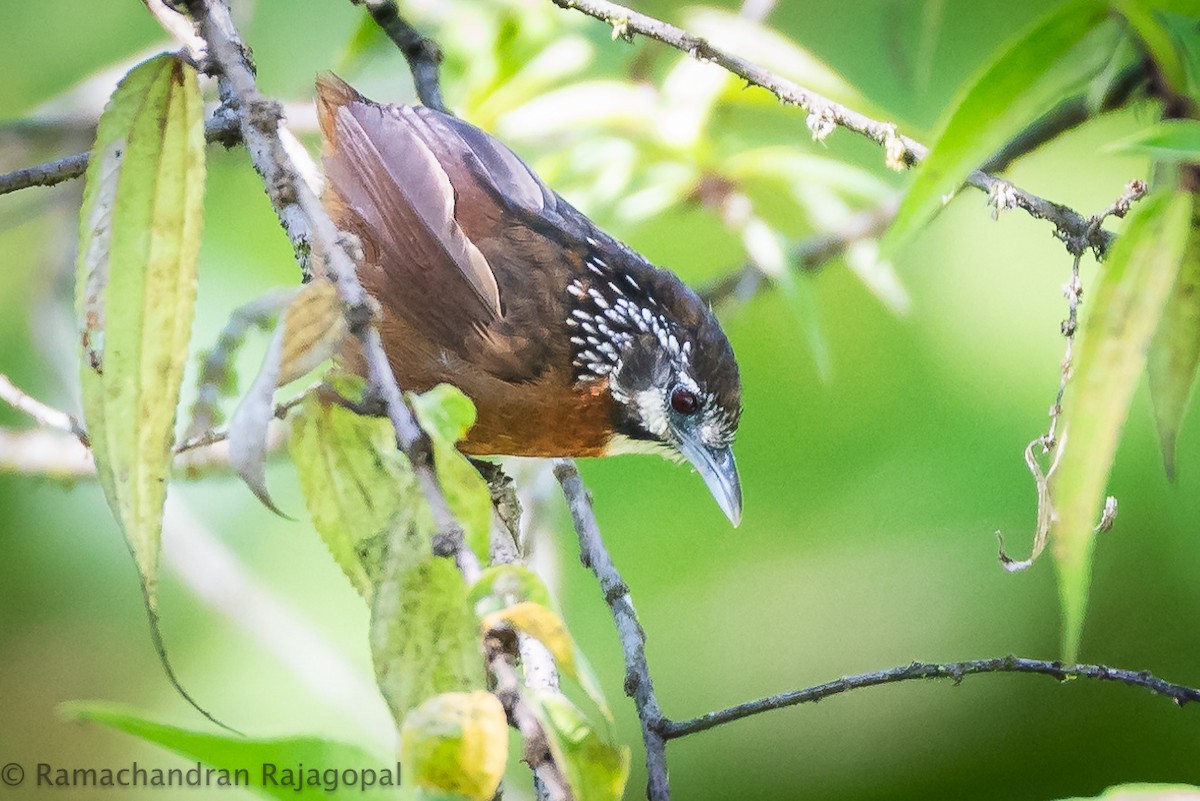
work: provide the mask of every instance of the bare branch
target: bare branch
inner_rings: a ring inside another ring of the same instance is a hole
[[[1113,668],[1102,665],[1065,665],[1059,662],[1007,656],[995,658],[943,664],[914,662],[910,665],[848,677],[812,687],[783,693],[703,715],[686,721],[672,721],[661,724],[661,735],[668,740],[675,739],[769,711],[816,701],[855,689],[917,679],[951,679],[957,685],[965,676],[986,673],[1023,673],[1048,675],[1062,682],[1077,678],[1116,682],[1146,689],[1157,695],[1169,698],[1180,706],[1190,702],[1200,702],[1200,690],[1166,681],[1144,671],[1138,672]]]
[[[6,375],[0,373],[0,401],[4,401],[17,410],[31,417],[41,426],[68,432],[77,438],[83,445],[88,446],[89,442],[86,432],[77,420],[66,413],[42,403],[16,387]]]
[[[666,723],[654,691],[645,651],[645,634],[638,620],[628,588],[608,553],[601,537],[589,496],[573,461],[559,458],[554,463],[555,476],[559,480],[566,498],[580,546],[580,560],[597,578],[616,625],[625,660],[626,673],[624,687],[626,694],[633,698],[641,722],[648,775],[647,798],[651,801],[667,801],[670,796],[666,762],[665,741],[660,731]]]
[[[445,113],[449,113],[441,94],[439,71],[443,56],[436,42],[423,36],[402,17],[394,0],[350,0],[356,5],[363,5],[380,27],[397,46],[409,64],[417,94],[421,102],[426,106]]]
[[[886,150],[890,166],[915,164],[927,156],[928,148],[919,142],[898,133],[895,124],[873,119],[771,72],[754,63],[712,45],[706,40],[675,26],[607,0],[551,0],[564,9],[574,9],[611,25],[624,36],[639,34],[652,38],[702,61],[715,63],[752,85],[765,89],[785,103],[799,106],[809,112],[808,125],[816,138],[824,138],[836,125],[871,139]],[[991,197],[1005,197],[1012,207],[1021,208],[1033,217],[1051,221],[1062,239],[1084,239],[1089,246],[1103,253],[1114,235],[1101,229],[1092,229],[1088,219],[1066,206],[1049,201],[1025,191],[977,169],[967,177],[966,183],[985,192]]]
[[[31,187],[47,187],[80,177],[86,172],[90,153],[82,152],[54,161],[14,171],[0,176],[0,196]],[[206,140],[210,143],[219,143],[229,148],[241,140],[237,119],[228,108],[222,106],[217,108],[205,127]]]

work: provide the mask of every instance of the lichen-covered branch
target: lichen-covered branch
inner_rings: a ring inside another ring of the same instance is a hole
[[[207,68],[218,77],[222,101],[236,116],[242,140],[302,264],[311,264],[314,252],[320,258],[320,272],[337,286],[353,334],[360,341],[367,365],[368,388],[381,401],[395,431],[397,443],[413,465],[419,485],[434,514],[441,537],[469,577],[478,571],[478,564],[470,550],[463,545],[461,528],[452,518],[433,469],[430,443],[405,403],[373,322],[375,305],[358,280],[353,254],[359,246],[340,233],[293,161],[281,137],[282,113],[280,104],[260,94],[249,57],[223,0],[188,0],[186,7],[208,49]]]
[[[523,745],[523,757],[539,781],[539,795],[550,801],[573,801],[573,795],[561,769],[553,759],[546,733],[525,696],[520,676],[514,664],[517,657],[517,639],[514,631],[502,632],[489,632],[485,639],[485,649],[488,667],[496,682],[493,692],[504,708],[510,724],[521,734]]]
[[[648,776],[647,798],[651,801],[667,801],[670,797],[664,738],[661,733],[665,720],[655,693],[645,652],[645,634],[638,620],[628,588],[608,553],[601,537],[590,498],[573,461],[559,458],[554,464],[555,475],[562,486],[579,542],[581,561],[596,577],[616,625],[625,660],[625,692],[634,699],[642,729]]]
[[[816,701],[856,689],[918,679],[950,679],[957,685],[965,676],[988,673],[1019,673],[1047,675],[1061,682],[1079,678],[1115,682],[1146,689],[1153,693],[1170,699],[1180,706],[1190,702],[1200,702],[1200,690],[1160,679],[1145,671],[1122,670],[1102,665],[1065,665],[1060,662],[1007,656],[995,658],[942,664],[915,662],[909,665],[847,677],[819,685],[775,695],[682,721],[663,721],[660,731],[666,740],[675,739],[770,711]]]
[[[713,45],[706,40],[668,23],[607,0],[551,0],[563,9],[574,9],[608,24],[625,36],[640,34],[656,40],[700,60],[717,64],[750,84],[767,90],[783,102],[801,107],[808,112],[808,125],[814,136],[821,138],[837,126],[867,137],[885,149],[891,164],[916,164],[928,154],[927,146],[899,133],[893,123],[876,120],[775,74],[752,62]],[[1088,219],[1066,206],[1046,200],[977,169],[967,179],[966,183],[987,193],[992,200],[1003,199],[1005,208],[1021,208],[1033,217],[1050,221],[1063,241],[1081,241],[1100,252],[1104,251],[1113,237],[1111,233],[1091,227]]]

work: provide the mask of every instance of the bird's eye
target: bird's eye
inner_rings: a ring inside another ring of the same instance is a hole
[[[671,405],[675,412],[684,415],[690,415],[695,413],[700,408],[700,402],[696,394],[686,388],[678,385],[671,393]]]

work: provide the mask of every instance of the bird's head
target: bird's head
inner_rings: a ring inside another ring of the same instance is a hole
[[[740,483],[732,449],[741,411],[741,389],[738,367],[730,343],[708,306],[673,274],[655,268],[637,254],[609,238],[588,237],[587,276],[573,281],[568,290],[571,296],[569,316],[577,381],[588,382],[605,381],[613,402],[612,433],[607,453],[651,452],[676,460],[687,460],[700,474],[721,508],[735,526],[740,520],[742,503]]]

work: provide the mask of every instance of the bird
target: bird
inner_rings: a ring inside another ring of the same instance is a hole
[[[472,456],[588,457],[650,452],[692,465],[735,528],[742,517],[742,491],[732,447],[742,412],[740,371],[729,340],[709,306],[683,282],[605,232],[546,185],[511,149],[489,134],[456,117],[425,106],[376,103],[336,76],[326,73],[316,79],[325,183],[321,200],[340,229],[356,236],[361,244],[360,282],[380,306],[379,332],[392,369],[403,389],[423,392],[442,382],[455,385],[476,404],[477,420],[458,447]]]

